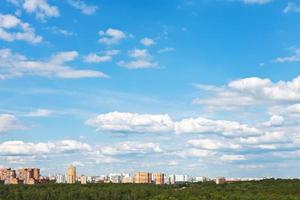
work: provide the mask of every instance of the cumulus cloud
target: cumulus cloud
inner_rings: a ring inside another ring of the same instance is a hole
[[[140,41],[141,45],[142,43],[143,45],[149,47],[147,46],[151,46],[155,44],[155,41],[153,39],[145,37],[146,38],[142,38]]]
[[[147,114],[127,113],[115,112],[111,112],[106,114],[101,114],[96,117],[86,120],[86,124],[90,126],[96,127],[97,131],[110,132],[133,133],[143,133],[152,132],[156,133],[163,132],[168,132],[173,130],[173,122],[171,118],[167,115],[153,115]]]
[[[204,149],[214,150],[223,149],[238,149],[242,146],[237,143],[227,139],[221,138],[216,138],[212,139],[210,138],[205,138],[203,139],[196,139],[188,140],[187,143],[192,146],[197,148]]]
[[[63,52],[58,53],[52,56],[48,61],[32,60],[22,55],[17,53],[13,53],[10,49],[0,49],[0,67],[3,67],[0,71],[0,78],[14,77],[26,75],[32,75],[48,77],[69,78],[86,78],[97,77],[102,78],[108,76],[99,71],[80,69],[74,69],[66,63],[74,60],[78,56],[78,52],[75,51]]]
[[[13,115],[9,114],[0,114],[0,134],[3,133],[5,133],[11,130],[18,130],[23,128],[24,127],[20,125],[17,118]]]
[[[286,103],[293,103],[296,101],[300,101],[300,77],[296,77],[296,78],[290,81],[283,81],[273,82],[269,79],[264,79],[256,77],[252,77],[248,78],[240,79],[229,82],[227,86],[215,87],[212,91],[209,86],[206,88],[202,87],[201,89],[209,92],[213,95],[207,99],[199,98],[194,100],[194,103],[213,107],[226,108],[232,108],[241,106],[264,105],[272,105],[285,102]]]
[[[88,5],[82,0],[68,0],[68,3],[73,7],[79,10],[84,14],[87,15],[91,15],[95,13],[98,8],[97,6],[92,5]]]
[[[263,134],[264,135],[254,137],[240,138],[240,142],[244,144],[248,144],[252,145],[253,144],[255,145],[260,144],[258,145],[266,144],[270,144],[283,143],[287,142],[290,138],[283,132],[267,132]]]
[[[175,131],[177,134],[190,133],[215,133],[220,134],[226,136],[241,136],[256,135],[260,134],[260,131],[254,127],[251,127],[245,124],[241,124],[237,122],[233,121],[217,120],[212,120],[200,117],[196,118],[184,119],[180,121],[175,123]]]
[[[193,157],[200,158],[207,157],[215,155],[215,152],[209,150],[205,150],[193,148],[188,148],[190,149],[187,149],[183,151],[178,153],[177,155],[184,158]]]
[[[48,0],[9,0],[8,2],[12,3],[17,6],[20,7],[21,7],[28,13],[33,13],[35,14],[37,19],[44,21],[46,17],[57,17],[60,15],[59,10],[56,6],[51,5],[46,1]]]
[[[8,141],[1,143],[0,144],[0,155],[5,156],[25,156],[40,155],[53,154],[70,153],[86,151],[90,151],[91,150],[91,146],[85,143],[80,142],[73,140],[64,140],[60,141],[43,143],[35,143],[19,141]]]
[[[35,29],[31,27],[28,23],[22,22],[20,19],[13,15],[7,14],[1,14],[0,12],[0,39],[10,42],[14,41],[21,40],[31,43],[39,43],[42,41],[42,37],[35,34]]]
[[[162,153],[163,151],[160,146],[160,144],[150,142],[146,143],[142,142],[122,142],[112,146],[102,146],[97,150],[102,153],[101,154],[113,156],[114,155],[120,155],[137,154],[156,153]]]
[[[270,127],[275,126],[279,126],[283,125],[284,121],[284,118],[282,116],[276,115],[272,115],[274,116],[271,116],[270,120],[264,123],[265,126],[269,126]]]
[[[105,31],[99,31],[99,33],[100,37],[99,42],[104,44],[106,45],[110,45],[119,44],[122,40],[126,38],[127,36],[123,31],[116,29],[115,29],[110,28]]]
[[[125,67],[129,69],[141,69],[157,67],[158,65],[158,63],[154,61],[153,60],[152,56],[149,53],[147,49],[134,49],[128,52],[128,53],[131,58],[134,60],[126,62],[124,61],[119,61],[118,64],[120,66]]]
[[[106,51],[99,55],[100,54],[92,53],[89,54],[84,58],[85,62],[92,63],[99,63],[111,61],[114,58],[112,57],[119,54],[119,51],[117,50],[110,50]]]

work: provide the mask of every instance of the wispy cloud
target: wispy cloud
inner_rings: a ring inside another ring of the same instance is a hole
[[[19,123],[17,118],[13,115],[9,114],[0,114],[0,134],[3,133],[5,133],[12,130],[19,130],[24,128],[24,126],[23,126]]]
[[[117,63],[120,66],[125,67],[129,69],[141,69],[157,67],[158,65],[158,63],[154,61],[153,61],[152,57],[149,53],[147,49],[134,49],[128,52],[128,53],[130,57],[134,59],[134,60],[126,62],[122,60]]]
[[[175,48],[171,47],[165,47],[167,48],[163,48],[159,50],[158,49],[158,53],[163,53],[175,51]]]
[[[50,27],[46,28],[46,29],[51,31],[52,33],[57,34],[63,35],[66,36],[72,36],[76,35],[74,32],[59,28],[55,26]]]
[[[29,59],[22,55],[17,53],[13,53],[10,49],[0,49],[0,66],[2,67],[0,75],[0,78],[16,77],[26,75],[31,75],[47,77],[68,78],[89,78],[96,77],[100,78],[107,77],[107,75],[99,71],[82,69],[82,70],[78,69],[74,69],[66,63],[74,60],[78,56],[78,52],[74,51],[66,52],[61,52],[54,55],[47,61],[33,60]]]
[[[300,4],[299,4],[292,2],[288,2],[287,6],[285,7],[283,11],[284,13],[295,12],[300,12]]]
[[[91,5],[87,5],[83,0],[68,0],[68,3],[73,7],[79,10],[84,14],[87,15],[91,15],[95,13],[97,11],[98,7],[98,6]]]
[[[25,115],[25,116],[30,117],[46,117],[51,116],[54,112],[54,111],[46,109],[38,109],[35,111],[30,112],[26,114]]]

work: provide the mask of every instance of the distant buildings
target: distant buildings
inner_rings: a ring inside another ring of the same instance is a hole
[[[225,184],[226,182],[226,178],[224,177],[218,177],[215,179],[215,183],[218,184]]]
[[[139,172],[135,174],[134,177],[134,183],[143,184],[148,184],[152,182],[152,177],[151,173],[147,172]]]
[[[133,183],[133,177],[129,174],[123,174],[122,179],[122,183]]]
[[[180,184],[184,183],[191,182],[191,181],[188,175],[178,175],[174,174],[169,176],[169,180],[170,184]]]
[[[155,184],[160,185],[164,184],[165,182],[164,178],[165,180],[165,174],[163,173],[154,173],[153,176],[153,180]]]
[[[87,177],[83,175],[80,177],[80,183],[83,184],[87,184]]]
[[[75,184],[76,182],[76,167],[72,165],[70,166],[69,167],[67,171],[67,183],[70,184]]]
[[[61,184],[63,184],[67,182],[66,180],[66,176],[61,174],[57,174],[59,175],[56,175],[56,183]]]
[[[41,176],[40,169],[36,168],[23,168],[16,170],[9,168],[0,168],[0,184],[40,184],[52,182],[55,182],[59,184],[74,184],[77,182],[82,184],[95,183],[112,183],[121,184],[119,183],[130,184],[134,183],[137,184],[154,184],[158,185],[169,184],[181,184],[197,182],[205,182],[211,180],[207,178],[202,176],[193,177],[186,175],[179,174],[175,174],[167,175],[163,173],[137,172],[133,176],[127,173],[111,173],[107,175],[93,176],[84,176],[86,175],[77,176],[76,167],[72,165],[68,167],[65,175],[63,174],[59,174],[50,176]],[[268,178],[232,178],[218,177],[212,180],[214,180],[216,184],[234,183],[242,181],[257,181],[262,180]]]
[[[205,182],[209,180],[205,177],[201,176],[202,177],[195,177],[193,181],[194,182]]]
[[[3,184],[20,184],[18,183],[25,184],[35,184],[40,182],[40,169],[36,168],[26,168],[18,169],[17,171],[10,168],[3,168],[5,169],[0,169],[0,181],[3,182],[5,183]]]

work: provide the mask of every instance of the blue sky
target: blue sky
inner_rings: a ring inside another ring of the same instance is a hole
[[[4,167],[37,166],[45,173],[63,173],[69,164],[75,164],[81,174],[93,175],[113,172],[158,171],[208,176],[255,177],[267,176],[286,177],[299,177],[300,135],[300,80],[298,67],[300,60],[299,36],[300,2],[296,0],[287,1],[271,0],[147,0],[141,1],[107,0],[6,0],[1,3],[0,12],[0,165]]]

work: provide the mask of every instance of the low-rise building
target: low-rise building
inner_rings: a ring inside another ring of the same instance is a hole
[[[225,184],[226,182],[226,178],[224,177],[218,177],[215,179],[215,183],[218,184]]]

